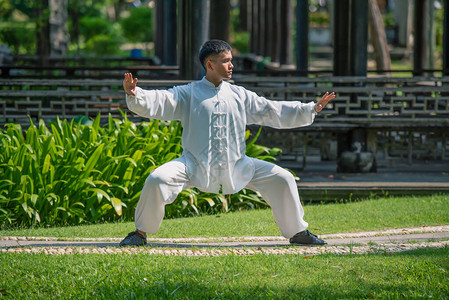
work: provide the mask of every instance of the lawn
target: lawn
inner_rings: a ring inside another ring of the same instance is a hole
[[[294,255],[277,256],[271,255],[204,257],[182,257],[156,256],[145,254],[134,255],[120,254],[112,255],[80,254],[68,255],[20,254],[5,253],[0,255],[0,287],[3,291],[0,295],[17,299],[43,298],[84,299],[254,299],[335,299],[350,298],[379,299],[392,298],[397,299],[424,298],[445,299],[449,298],[449,247],[439,249],[426,249],[396,254],[380,253],[376,254],[339,256],[335,255],[306,256]]]
[[[435,249],[424,249],[399,253],[389,253],[382,250],[374,254],[350,255],[323,254],[314,256],[294,255],[274,255],[260,254],[249,256],[192,257],[151,255],[147,253],[131,254],[77,254],[55,255],[16,253],[0,253],[0,298],[29,299],[57,298],[134,299],[323,299],[359,298],[370,299],[399,298],[403,299],[422,298],[447,299],[449,295],[449,247]],[[435,195],[433,196],[385,198],[343,204],[305,205],[306,216],[313,231],[319,233],[350,232],[366,230],[449,224],[449,195]],[[165,220],[157,237],[267,235],[280,235],[269,210],[255,210],[209,216]],[[120,237],[134,228],[132,223],[109,224],[56,228],[20,229],[0,231],[0,235],[53,236],[68,237]]]
[[[318,234],[324,234],[342,232],[352,232],[395,228],[449,224],[449,195],[435,195],[431,196],[409,197],[391,197],[339,204],[305,205],[305,219],[310,224],[309,230]],[[154,237],[202,237],[229,236],[254,236],[281,235],[274,221],[271,210],[265,209],[206,216],[164,220],[158,233]],[[134,229],[134,224],[131,222],[50,228],[0,230],[0,236],[41,236],[64,237],[122,237]]]

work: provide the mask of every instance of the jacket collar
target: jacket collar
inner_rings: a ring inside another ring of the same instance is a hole
[[[219,86],[216,87],[213,83],[209,81],[208,81],[204,76],[200,82],[204,84],[208,87],[214,89],[221,89],[222,85],[223,87],[223,81],[224,83],[223,79]]]

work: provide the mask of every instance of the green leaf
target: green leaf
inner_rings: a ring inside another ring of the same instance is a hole
[[[92,192],[96,193],[96,194],[100,201],[101,200],[103,196],[108,200],[110,201],[111,199],[109,195],[104,191],[98,188],[91,188],[87,189],[88,192]]]
[[[112,197],[110,200],[117,214],[117,215],[121,216],[122,214],[122,201],[119,199],[115,197]]]
[[[49,171],[51,164],[51,158],[50,154],[48,154],[45,156],[44,163],[42,169],[42,173],[45,174]]]
[[[200,198],[207,201],[210,207],[216,206],[215,205],[215,203],[212,198],[206,197],[202,197],[204,198]]]
[[[83,171],[86,177],[93,169],[94,169],[95,165],[98,161],[102,153],[104,146],[104,144],[101,144],[94,152],[88,160]]]

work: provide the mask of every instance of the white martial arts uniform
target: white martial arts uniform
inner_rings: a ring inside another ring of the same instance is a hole
[[[284,237],[289,238],[297,233],[306,229],[308,225],[303,219],[304,214],[293,175],[286,170],[274,164],[245,156],[246,145],[245,136],[246,125],[256,124],[279,128],[293,128],[312,124],[315,116],[314,101],[306,104],[295,101],[271,101],[243,88],[224,81],[217,87],[205,78],[199,81],[165,90],[146,90],[136,87],[136,96],[127,95],[126,99],[129,109],[140,116],[163,120],[180,120],[183,127],[182,145],[184,150],[182,156],[159,167],[152,172],[147,179],[135,212],[135,220],[136,228],[147,233],[157,233],[165,213],[165,205],[172,203],[183,189],[194,187],[206,192],[218,193],[221,185],[223,194],[235,193],[246,187],[259,192],[272,209],[275,220]]]

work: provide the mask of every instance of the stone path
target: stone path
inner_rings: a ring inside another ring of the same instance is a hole
[[[357,254],[382,252],[398,252],[429,247],[438,248],[449,246],[449,225],[440,226],[409,228],[353,233],[343,233],[323,235],[319,236],[328,242],[327,246],[317,247],[291,246],[285,238],[279,236],[253,237],[173,238],[149,238],[147,247],[131,247],[119,248],[118,243],[122,238],[76,238],[66,239],[46,237],[0,237],[0,252],[14,252],[56,254],[90,253],[109,254],[124,253],[128,254],[143,253],[162,255],[189,256],[253,255],[258,254],[273,254],[277,255],[288,254],[313,255],[326,253],[343,254]]]

